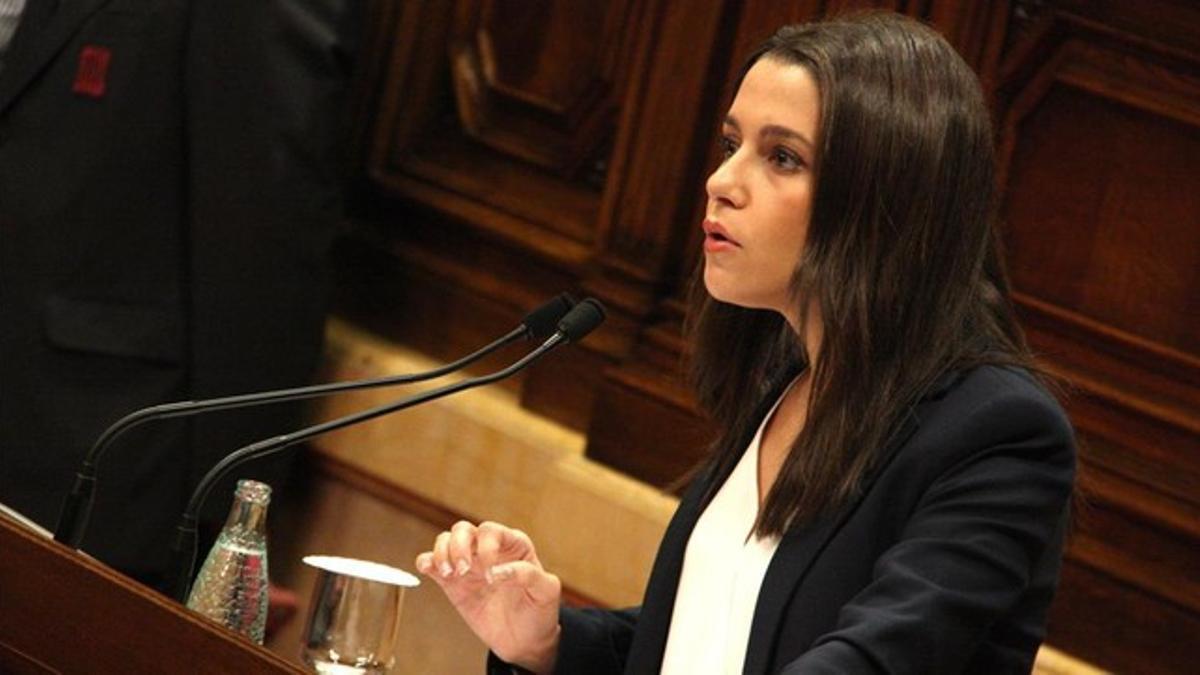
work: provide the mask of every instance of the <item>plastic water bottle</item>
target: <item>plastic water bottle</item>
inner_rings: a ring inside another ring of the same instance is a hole
[[[268,604],[268,574],[265,524],[271,489],[269,485],[256,481],[242,480],[238,483],[229,517],[199,572],[187,601],[188,607],[259,643],[263,644]]]

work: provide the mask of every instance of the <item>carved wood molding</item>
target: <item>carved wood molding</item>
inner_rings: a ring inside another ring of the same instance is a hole
[[[638,8],[635,0],[581,3],[519,0],[463,0],[458,3],[450,51],[450,65],[460,122],[468,135],[485,144],[568,178],[589,163],[606,161],[605,143],[612,129],[630,51],[625,43],[632,37],[624,27],[636,18]]]
[[[1196,544],[1200,539],[1199,508],[1180,499],[1164,496],[1155,486],[1135,483],[1098,465],[1091,465],[1081,468],[1080,479],[1084,499],[1078,514],[1079,524],[1070,541],[1069,557],[1107,574],[1153,597],[1155,601],[1176,606],[1200,617],[1200,583],[1193,574],[1197,560]]]
[[[630,0],[576,7],[559,1],[534,4],[461,0],[455,3],[414,0],[403,5],[390,29],[392,35],[366,171],[382,197],[424,207],[429,213],[444,215],[450,227],[484,231],[490,237],[572,267],[578,274],[591,255],[608,153],[628,65],[627,42],[634,33],[627,20],[643,3]],[[556,59],[533,48],[553,50],[568,47],[567,59]],[[530,34],[549,34],[544,45],[521,40]],[[589,24],[599,15],[604,30],[595,32]]]
[[[1193,126],[1200,126],[1200,54],[1191,54],[1069,14],[1047,12],[1029,27],[1001,64],[995,93],[1000,114],[998,118],[998,157],[1000,184],[1005,185],[1014,145],[1019,139],[1019,127],[1044,99],[1053,86],[1063,85]]]
[[[1120,405],[1157,424],[1183,433],[1200,437],[1200,418],[1196,414],[1200,407],[1200,358],[1116,328],[1024,293],[1015,293],[1014,298],[1027,328],[1057,366],[1083,391],[1116,405]]]

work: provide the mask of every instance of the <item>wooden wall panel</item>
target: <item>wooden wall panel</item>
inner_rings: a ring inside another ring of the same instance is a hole
[[[1014,284],[1046,300],[1114,328],[1183,352],[1200,353],[1200,302],[1194,294],[1200,274],[1200,79],[1189,74],[1078,40],[1065,41],[1017,95],[1003,123],[1006,161],[1009,248],[1031,254],[1013,261]]]
[[[1114,581],[1110,576],[1069,558],[1063,567],[1058,594],[1049,619],[1050,645],[1103,667],[1105,672],[1174,675],[1195,671],[1195,636],[1200,627],[1193,612],[1169,603],[1149,603],[1135,590]],[[1067,644],[1058,638],[1068,637]],[[1091,608],[1089,613],[1078,608]]]
[[[1141,15],[1117,11],[1109,4],[1064,3],[1064,8],[1031,11],[1011,41],[997,76],[995,95],[1005,202],[1005,233],[1017,303],[1033,345],[1069,387],[1068,408],[1081,440],[1080,482],[1085,504],[1069,549],[1062,594],[1054,607],[1049,636],[1066,650],[1086,654],[1107,667],[1142,672],[1176,672],[1196,654],[1178,638],[1200,627],[1200,453],[1200,233],[1200,55],[1156,40],[1170,31],[1128,33],[1131,27],[1149,28]]]
[[[341,247],[340,272],[343,278],[343,310],[361,318],[370,314],[363,288],[383,283],[405,291],[394,294],[390,311],[408,320],[386,322],[391,335],[445,358],[459,355],[508,330],[524,311],[564,289],[578,292],[594,263],[605,230],[599,220],[619,125],[634,63],[645,58],[646,23],[657,20],[656,4],[638,0],[585,3],[462,0],[455,2],[378,0],[390,22],[376,27],[385,37],[367,59],[387,64],[377,82],[366,154],[350,243]],[[545,396],[547,414],[579,422],[591,407],[590,387],[575,387],[563,395]],[[599,352],[578,351],[568,364],[579,371],[574,381],[597,380],[604,364]],[[613,341],[611,325],[588,342],[594,345]],[[545,382],[557,387],[559,369],[547,367]],[[452,324],[462,330],[439,329]]]
[[[412,2],[395,26],[396,38],[387,77],[388,94],[379,112],[369,170],[376,183],[390,194],[449,213],[502,239],[539,248],[540,253],[576,265],[586,257],[586,245],[593,237],[600,192],[594,175],[606,158],[605,139],[612,134],[615,91],[620,90],[620,60],[604,58],[617,36],[552,22],[554,16],[571,15],[552,3],[541,6],[546,22],[534,26],[548,29],[554,38],[543,44],[521,42],[519,31],[494,31],[488,23],[505,3]],[[625,2],[590,5],[592,12],[611,11],[616,25],[629,9]],[[564,41],[588,46],[563,58],[554,49]],[[586,83],[582,88],[563,85],[576,80]],[[555,65],[540,68],[542,60]]]

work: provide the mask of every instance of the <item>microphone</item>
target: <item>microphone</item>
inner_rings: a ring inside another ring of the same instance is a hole
[[[579,341],[598,326],[605,319],[605,309],[599,301],[588,298],[572,308],[557,324],[557,331],[536,348],[517,361],[500,371],[450,384],[390,403],[245,446],[224,457],[199,482],[178,525],[175,542],[172,549],[173,589],[174,597],[181,603],[186,602],[197,553],[197,528],[198,514],[212,486],[236,467],[248,461],[269,456],[295,444],[323,434],[465,390],[496,382],[517,373],[559,345]]]
[[[561,320],[575,304],[574,298],[564,292],[528,313],[519,326],[497,340],[458,360],[427,372],[364,380],[324,384],[201,400],[166,403],[138,410],[118,420],[102,433],[86,455],[77,473],[74,484],[64,501],[54,535],[55,540],[73,548],[80,548],[93,503],[98,461],[120,434],[150,421],[267,404],[308,399],[343,392],[430,380],[459,370],[521,338],[544,340],[555,333]]]

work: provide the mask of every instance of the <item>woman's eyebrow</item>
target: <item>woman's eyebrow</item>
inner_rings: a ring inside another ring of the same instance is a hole
[[[774,124],[764,126],[760,131],[759,136],[766,138],[780,138],[793,140],[801,144],[811,152],[814,144],[805,136],[799,132],[785,126]],[[726,116],[724,120],[725,125],[731,127],[737,132],[741,133],[741,129],[736,119],[731,116]]]
[[[760,132],[760,136],[771,138],[780,138],[794,140],[805,146],[811,152],[813,145],[808,138],[799,132],[784,126],[778,125],[766,125]]]

